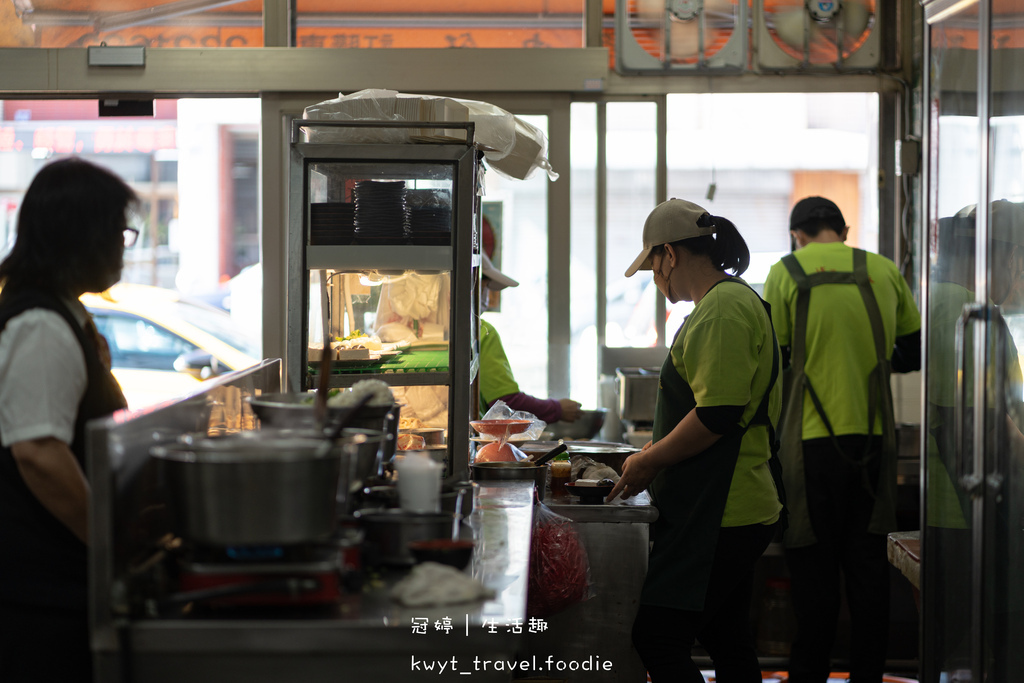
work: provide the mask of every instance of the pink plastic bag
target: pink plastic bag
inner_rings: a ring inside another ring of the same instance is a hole
[[[528,617],[547,617],[591,597],[589,562],[585,548],[571,520],[555,513],[542,503],[537,503],[534,508],[534,515],[531,544],[527,607]]]

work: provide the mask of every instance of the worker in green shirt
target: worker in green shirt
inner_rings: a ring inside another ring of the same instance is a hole
[[[643,249],[625,274],[628,278],[640,270],[652,270],[655,285],[670,302],[693,301],[695,307],[676,334],[660,373],[652,440],[624,462],[622,476],[609,495],[629,497],[647,489],[659,514],[651,529],[653,543],[631,638],[653,682],[703,683],[705,679],[690,653],[696,638],[712,658],[718,680],[745,683],[762,681],[750,626],[754,566],[774,536],[783,511],[772,446],[781,407],[780,356],[766,303],[739,277],[750,263],[749,249],[732,222],[686,200],[671,199],[653,209],[643,229]]]
[[[793,206],[789,228],[798,248],[771,268],[763,289],[787,367],[786,399],[781,426],[781,457],[790,519],[783,539],[798,629],[790,656],[790,683],[825,683],[830,676],[830,654],[835,638],[840,606],[840,575],[844,579],[851,624],[850,674],[859,683],[881,683],[885,663],[889,615],[889,567],[886,553],[887,533],[895,531],[896,457],[895,423],[890,386],[890,371],[908,372],[920,369],[920,316],[906,281],[892,260],[845,245],[849,229],[839,208],[825,197],[806,197]]]
[[[501,400],[513,410],[527,412],[550,424],[559,421],[572,422],[579,418],[581,403],[568,398],[558,399],[541,399],[525,393],[520,390],[503,347],[499,334],[492,324],[480,318],[479,390],[481,403],[480,410],[482,416],[497,400]],[[497,270],[486,252],[482,256],[482,309],[486,311],[490,307],[491,293],[500,291],[508,287],[518,286],[518,282]]]

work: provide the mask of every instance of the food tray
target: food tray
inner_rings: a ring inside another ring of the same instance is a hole
[[[332,361],[332,373],[354,374],[409,373],[448,372],[448,351],[429,351],[411,350],[407,348],[401,355],[380,358],[371,362],[362,361],[350,362]],[[317,376],[319,372],[319,366],[310,364],[307,371],[310,376]]]

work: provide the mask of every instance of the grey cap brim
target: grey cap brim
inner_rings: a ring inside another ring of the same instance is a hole
[[[654,246],[643,249],[633,262],[626,270],[624,276],[629,278],[639,270],[651,270],[652,266],[650,262],[650,254]]]
[[[491,281],[487,286],[491,291],[499,291],[507,287],[515,287],[519,285],[519,282],[505,275],[495,267],[486,254],[481,254],[482,266],[482,274]]]

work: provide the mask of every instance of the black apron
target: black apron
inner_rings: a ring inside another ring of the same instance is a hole
[[[750,424],[723,436],[707,450],[667,468],[655,477],[648,490],[659,515],[651,528],[653,541],[646,578],[641,593],[640,603],[693,611],[702,611],[724,510],[743,437],[750,425],[766,423],[772,453],[769,463],[781,502],[785,502],[778,459],[775,454],[775,433],[768,412],[769,397],[778,375],[779,357],[778,346],[772,329],[773,367],[768,387]],[[697,405],[692,390],[676,369],[670,353],[661,368],[652,439],[657,442],[670,432]],[[732,282],[749,287],[743,280],[730,278],[715,284]],[[761,300],[767,314],[770,328],[771,318],[769,304]],[[686,333],[685,321],[675,336]]]
[[[784,372],[784,397],[781,432],[781,456],[791,522],[783,540],[787,547],[796,548],[818,543],[809,516],[803,458],[803,399],[806,392],[822,420],[837,451],[850,462],[863,465],[872,457],[882,457],[878,481],[874,486],[868,480],[866,467],[864,484],[876,499],[867,531],[874,533],[886,533],[895,530],[895,497],[897,449],[893,406],[890,383],[890,363],[887,356],[883,320],[868,277],[866,251],[853,249],[853,272],[816,272],[807,276],[792,253],[781,259],[798,288],[797,302],[792,339],[791,367]],[[867,379],[869,397],[867,435],[873,434],[876,415],[881,414],[882,426],[880,456],[869,450],[857,457],[843,453],[817,394],[805,372],[807,322],[811,289],[824,284],[856,285],[860,291],[871,325],[877,361]]]
[[[0,547],[4,548],[0,560],[0,601],[84,610],[87,603],[87,565],[86,546],[39,502],[24,483],[9,448],[0,448]],[[94,338],[85,331],[64,303],[54,296],[34,291],[15,292],[6,287],[0,296],[0,331],[15,316],[30,309],[41,308],[57,312],[68,322],[84,352],[87,375],[87,387],[77,410],[73,441],[70,447],[83,472],[88,473],[85,456],[86,446],[86,425],[89,420],[106,416],[127,405],[121,390],[110,371],[103,365]]]

